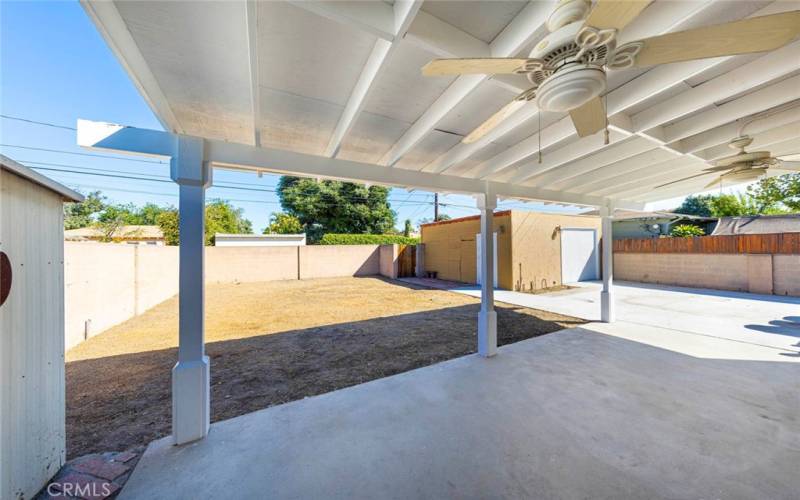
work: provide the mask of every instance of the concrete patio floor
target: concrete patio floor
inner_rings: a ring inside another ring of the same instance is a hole
[[[790,297],[705,289],[690,288],[630,282],[614,282],[617,319],[632,323],[779,348],[800,353],[800,297]],[[560,313],[592,321],[600,321],[600,296],[601,282],[581,282],[570,284],[573,289],[543,294],[532,294],[503,290],[495,290],[495,300],[502,302]],[[478,297],[481,293],[477,287],[447,287],[452,291]]]
[[[207,439],[181,447],[172,447],[168,438],[152,443],[119,498],[616,498],[795,498],[800,485],[796,464],[800,463],[800,358],[796,353],[764,346],[620,322],[612,325],[591,324],[504,346],[495,358],[464,357],[349,388],[278,406],[214,424]],[[694,356],[655,347],[630,338],[668,335]]]

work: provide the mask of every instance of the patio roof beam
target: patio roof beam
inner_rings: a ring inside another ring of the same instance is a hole
[[[395,37],[395,12],[393,6],[385,2],[334,2],[318,0],[287,0],[293,5],[327,18],[366,32],[391,43]]]
[[[381,165],[394,166],[406,153],[420,142],[438,123],[476,88],[487,79],[487,75],[461,75],[445,91],[399,139],[380,160]],[[548,3],[531,2],[523,9],[489,45],[489,49],[491,57],[509,57],[514,55],[528,44],[531,39],[544,24],[552,10],[552,5]],[[477,57],[473,52],[466,57]]]
[[[205,139],[205,160],[223,168],[291,174],[312,177],[329,178],[392,186],[407,186],[435,192],[445,191],[469,194],[488,193],[514,199],[557,202],[583,206],[599,206],[606,202],[605,198],[588,195],[577,195],[541,188],[393,168],[384,166],[268,148],[258,148],[251,145],[233,143],[219,140]],[[127,153],[172,156],[176,142],[180,136],[166,132],[141,129],[106,123],[78,120],[78,144],[84,147]],[[617,199],[617,204],[624,208],[640,209],[643,205]]]
[[[379,38],[376,42],[366,63],[354,87],[346,105],[333,132],[324,154],[329,157],[335,157],[338,153],[344,139],[352,128],[362,110],[373,84],[394,49],[405,35],[418,12],[421,6],[422,1],[397,0],[393,6],[394,22],[392,42]]]

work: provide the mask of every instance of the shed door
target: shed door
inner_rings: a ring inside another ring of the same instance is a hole
[[[561,228],[561,248],[562,282],[567,283],[598,279],[598,263],[597,230],[590,228]]]

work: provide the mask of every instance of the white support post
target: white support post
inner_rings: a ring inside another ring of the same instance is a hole
[[[179,338],[178,361],[172,372],[172,427],[174,444],[179,445],[203,438],[207,435],[210,424],[210,377],[209,360],[204,351],[204,229],[205,191],[211,182],[211,168],[205,160],[204,140],[183,136],[177,136],[176,153],[171,158],[171,177],[179,186],[179,223],[180,235],[179,258]]]
[[[497,317],[494,308],[494,292],[493,288],[494,278],[494,269],[493,265],[494,260],[493,235],[493,213],[498,199],[494,193],[488,193],[476,196],[477,206],[480,211],[480,223],[481,231],[480,235],[481,253],[481,305],[478,320],[478,354],[483,357],[491,357],[497,353]]]
[[[610,204],[600,207],[600,211],[602,224],[602,272],[603,286],[601,294],[601,319],[603,322],[610,323],[615,321],[615,306],[613,294],[613,241],[612,226],[614,207]]]

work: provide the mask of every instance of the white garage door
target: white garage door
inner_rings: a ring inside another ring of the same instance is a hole
[[[589,280],[595,280],[599,278],[599,273],[597,241],[597,233],[595,229],[585,228],[562,228],[561,237],[562,282],[566,283]]]

